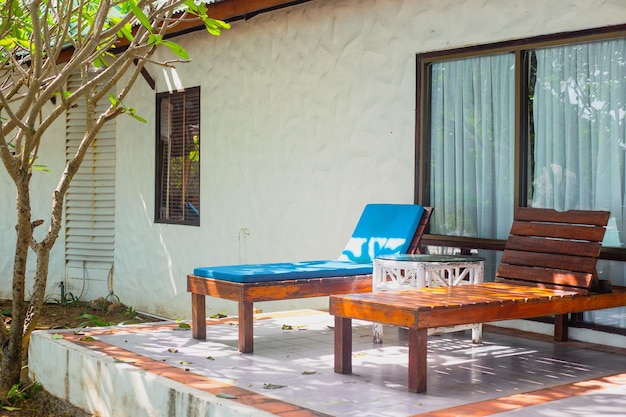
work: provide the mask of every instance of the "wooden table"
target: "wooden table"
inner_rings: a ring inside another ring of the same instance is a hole
[[[428,254],[400,254],[398,255],[388,255],[377,257],[374,261],[372,284],[372,292],[412,288],[435,287],[448,287],[469,284],[478,284],[483,282],[484,270],[484,258],[476,256]],[[478,323],[472,324],[438,328],[429,330],[429,334],[438,334],[468,329],[472,329],[472,343],[480,343],[482,339],[482,324]],[[383,343],[383,324],[373,323],[372,330],[374,343]]]
[[[626,288],[615,287],[612,293],[600,294],[589,294],[583,290],[562,290],[523,285],[490,282],[476,285],[416,289],[330,296],[329,313],[335,316],[334,367],[336,373],[348,374],[352,372],[352,318],[408,328],[409,357],[408,376],[408,390],[412,392],[425,392],[427,369],[427,337],[429,328],[471,323],[476,321],[485,322],[555,315],[555,339],[568,340],[561,333],[563,328],[561,319],[565,319],[567,313],[609,308],[626,305]]]

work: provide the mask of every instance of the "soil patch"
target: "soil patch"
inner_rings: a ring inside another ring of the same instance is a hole
[[[116,325],[122,323],[128,324],[159,321],[159,319],[152,316],[148,316],[137,312],[132,308],[100,298],[90,302],[73,302],[65,304],[57,303],[45,304],[40,318],[37,325],[37,329],[59,329],[93,327]],[[1,407],[5,404],[0,404],[0,417],[97,417],[43,391],[38,391],[34,389],[28,389],[24,399],[12,401],[10,405],[20,409],[11,411]],[[0,311],[5,325],[9,326],[11,322],[11,300],[0,300]]]

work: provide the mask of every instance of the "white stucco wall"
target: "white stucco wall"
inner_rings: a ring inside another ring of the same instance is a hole
[[[57,184],[64,167],[65,155],[64,147],[65,137],[64,118],[62,117],[51,126],[48,134],[43,138],[37,163],[47,168],[52,172],[34,171],[31,181],[32,220],[43,219],[44,224],[35,229],[35,238],[40,241],[49,229],[52,203],[52,194]],[[16,220],[16,187],[3,165],[0,171],[0,298],[12,299],[12,283],[16,238],[15,230]],[[49,293],[59,293],[59,284],[63,279],[65,273],[64,250],[64,231],[61,230],[59,238],[51,253],[47,288]],[[29,256],[27,274],[27,297],[32,286],[36,265],[34,252],[30,251]]]
[[[415,57],[417,53],[625,23],[626,11],[623,0],[502,1],[474,0],[455,1],[449,0],[314,0],[307,3],[238,21],[218,39],[200,31],[174,39],[188,49],[194,63],[177,65],[176,71],[150,66],[159,93],[179,85],[185,87],[200,86],[202,98],[201,155],[202,170],[201,227],[154,224],[155,93],[140,79],[126,103],[137,108],[148,124],[124,117],[117,119],[116,218],[114,289],[122,301],[133,308],[173,318],[190,316],[190,298],[186,290],[186,275],[201,265],[336,258],[349,237],[364,205],[370,202],[413,202],[414,163]],[[10,296],[10,272],[13,260],[14,192],[4,170],[0,174],[0,297]],[[34,216],[47,218],[51,195],[63,162],[64,129],[62,122],[48,134],[41,153],[55,174],[36,173],[34,183],[41,187],[34,196]],[[264,311],[327,305],[325,299],[258,303]],[[53,252],[49,282],[56,283],[64,274],[64,244],[62,235]],[[207,304],[212,312],[236,313],[235,303],[213,299]]]
[[[382,0],[350,1],[318,0],[236,22],[219,39],[199,32],[174,39],[188,50],[194,62],[171,70],[150,66],[150,72],[157,80],[158,93],[179,86],[200,86],[202,99],[201,152],[202,174],[201,227],[154,224],[154,120],[155,94],[142,80],[126,102],[141,108],[141,114],[150,121],[146,126],[127,119],[118,119],[118,140],[115,289],[121,300],[137,309],[172,317],[190,317],[190,303],[185,278],[196,266],[222,264],[333,258],[340,253],[364,205],[369,202],[413,202],[414,154],[415,53],[626,23],[626,8],[621,0],[604,1],[574,0],[547,2],[539,0],[515,1],[440,1]],[[259,303],[264,310],[326,306],[325,299]],[[212,299],[207,303],[211,311],[236,314],[236,303]]]

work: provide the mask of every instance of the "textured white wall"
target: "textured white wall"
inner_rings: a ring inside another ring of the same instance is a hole
[[[64,167],[65,155],[65,135],[64,120],[62,116],[50,129],[42,141],[37,164],[44,165],[52,172],[34,171],[31,181],[31,204],[33,220],[42,219],[46,222],[35,230],[35,239],[41,240],[50,227],[50,216],[52,204],[52,193],[56,186]],[[12,278],[15,252],[16,198],[15,185],[3,165],[0,169],[0,298],[12,299]],[[49,293],[59,294],[59,284],[63,279],[65,273],[64,250],[64,230],[61,230],[58,240],[51,253],[47,288]],[[36,266],[34,252],[30,251],[29,256],[27,274],[27,294],[32,285]]]
[[[447,0],[315,0],[305,4],[260,15],[249,20],[237,22],[218,39],[199,31],[177,39],[193,56],[193,64],[178,64],[176,70],[150,66],[150,72],[157,80],[159,93],[170,88],[200,86],[202,97],[201,158],[202,168],[201,227],[154,224],[154,121],[155,93],[141,79],[126,103],[136,107],[149,122],[145,125],[128,118],[118,119],[115,291],[122,301],[134,308],[170,317],[190,317],[190,298],[186,290],[186,274],[201,265],[336,258],[344,246],[364,205],[369,202],[413,202],[414,165],[415,53],[625,23],[626,11],[623,0],[502,1],[472,0],[457,1]],[[258,304],[265,310],[327,306],[325,299]],[[4,235],[12,229],[11,222],[2,216],[0,279],[5,280],[7,245]],[[237,313],[235,303],[210,299],[211,312]],[[54,265],[62,265],[62,240],[55,251]],[[52,135],[61,155],[63,131]],[[0,175],[0,191],[12,200],[13,194],[5,189],[5,179]],[[5,197],[0,204],[3,214],[7,203]]]

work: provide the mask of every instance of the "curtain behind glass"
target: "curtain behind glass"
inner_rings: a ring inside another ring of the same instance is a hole
[[[593,209],[610,210],[611,216],[604,246],[624,246],[624,223],[625,175],[626,127],[624,121],[626,110],[626,41],[617,40],[536,50],[536,81],[532,106],[534,129],[534,168],[531,179],[533,186],[531,201],[533,207],[553,208],[558,210],[581,209]],[[609,311],[585,313],[585,320],[626,328],[626,308]],[[604,263],[600,269],[601,278],[610,278],[614,285],[624,285],[624,263]]]
[[[625,225],[624,201],[626,197],[625,179],[626,124],[624,119],[626,111],[626,40],[617,40],[536,50],[536,84],[533,102],[534,144],[535,168],[533,174],[532,206],[553,208],[558,210],[579,209],[595,209],[610,210],[611,217],[604,245],[610,246],[623,246]]]
[[[442,62],[432,64],[431,141],[431,203],[435,208],[431,225],[433,233],[438,234],[504,239],[508,237],[513,215],[514,171],[514,54],[499,55]]]

